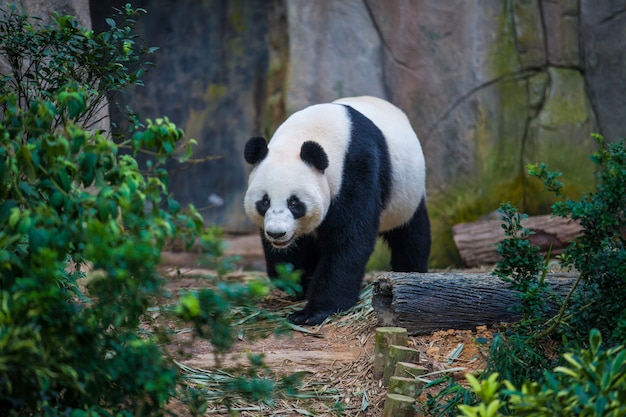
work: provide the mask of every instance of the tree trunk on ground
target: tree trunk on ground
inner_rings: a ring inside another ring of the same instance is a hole
[[[486,220],[469,223],[456,224],[453,228],[453,238],[462,260],[467,267],[494,264],[500,260],[500,256],[496,250],[496,245],[505,239],[504,231],[501,226],[502,220]],[[579,223],[563,218],[545,215],[530,217],[522,221],[522,225],[535,233],[528,237],[533,244],[539,246],[544,256],[549,250],[552,257],[559,254],[568,246],[570,241],[580,234],[582,229]]]
[[[503,322],[514,322],[521,318],[520,314],[513,311],[513,308],[520,305],[517,292],[507,289],[508,285],[498,278],[490,274],[462,273],[386,273],[379,276],[374,283],[372,305],[378,315],[378,326],[394,326],[406,328],[410,335],[424,335],[439,330],[455,329],[459,330],[472,329],[479,325],[491,325]],[[563,297],[571,289],[577,278],[572,274],[549,274],[546,279],[555,295]]]

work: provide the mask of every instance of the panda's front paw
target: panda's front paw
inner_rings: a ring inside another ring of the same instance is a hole
[[[312,311],[305,308],[289,315],[288,320],[292,323],[298,325],[316,325],[322,323],[328,316],[332,314],[331,312],[317,311]]]

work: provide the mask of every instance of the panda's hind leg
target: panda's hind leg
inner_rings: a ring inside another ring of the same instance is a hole
[[[428,272],[428,261],[430,253],[431,240],[430,224],[424,197],[422,201],[409,222],[395,229],[383,233],[382,236],[390,247],[391,255],[391,266],[393,271],[400,272]]]

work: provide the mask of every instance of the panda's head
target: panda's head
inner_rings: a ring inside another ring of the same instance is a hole
[[[330,204],[330,191],[324,174],[329,165],[328,156],[322,147],[314,141],[305,141],[301,144],[273,149],[268,149],[265,139],[256,136],[247,142],[244,155],[247,162],[254,166],[250,175],[248,187],[244,201],[245,211],[252,221],[263,229],[266,239],[277,249],[285,249],[300,236],[314,232],[323,220]]]

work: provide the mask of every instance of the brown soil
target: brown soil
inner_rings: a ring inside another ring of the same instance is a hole
[[[198,339],[192,340],[188,333],[182,332],[173,336],[169,349],[175,359],[184,366],[200,370],[229,369],[245,363],[247,353],[263,353],[266,363],[275,373],[284,375],[301,371],[307,372],[303,382],[311,391],[314,387],[321,393],[336,393],[334,400],[322,395],[320,400],[298,400],[287,398],[277,400],[272,407],[253,404],[250,411],[239,411],[239,416],[300,416],[304,415],[331,416],[337,415],[333,410],[335,400],[340,402],[345,416],[381,416],[386,392],[379,382],[372,379],[371,371],[376,317],[374,310],[354,318],[349,314],[334,318],[327,324],[309,328],[310,333],[295,330],[286,335],[250,339],[246,333],[242,333],[232,352],[216,360],[212,346],[206,341]],[[476,342],[477,338],[492,339],[491,331],[484,326],[473,331],[443,330],[427,336],[409,337],[409,345],[420,352],[420,364],[433,374],[425,377],[430,380],[438,379],[447,370],[459,382],[464,382],[464,374],[481,368],[484,364],[484,348]],[[239,254],[250,266],[261,259],[260,249],[255,242],[258,236],[229,239],[228,254]],[[184,273],[172,277],[167,287],[174,296],[184,289],[196,288],[202,285],[198,280],[190,278]],[[294,303],[284,297],[282,293],[272,292],[265,302],[268,309],[287,306]],[[192,262],[193,258],[186,255],[168,253],[163,256],[169,265],[179,265]],[[181,416],[191,415],[183,403],[175,402],[170,405],[170,410]],[[229,415],[226,411],[220,412],[221,406],[210,404],[209,409],[216,415]],[[231,279],[244,279],[251,274],[240,272]],[[366,282],[375,279],[374,274],[366,277]],[[458,356],[450,356],[460,349]]]

